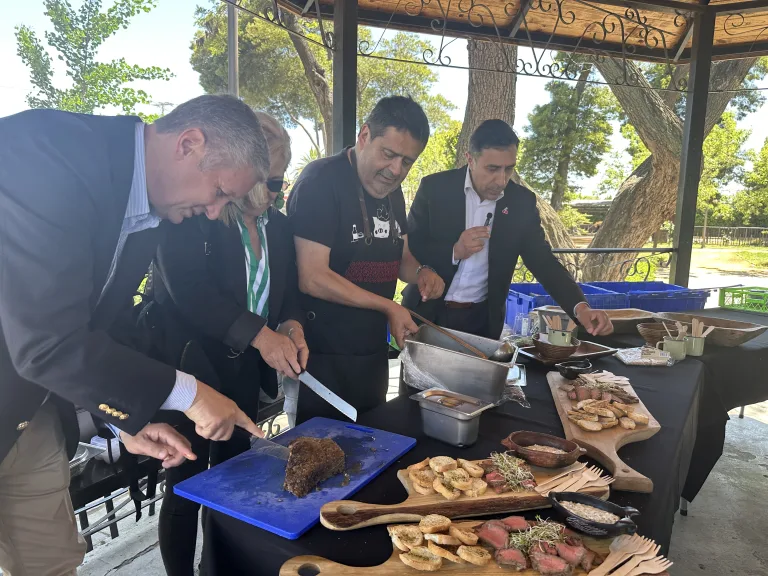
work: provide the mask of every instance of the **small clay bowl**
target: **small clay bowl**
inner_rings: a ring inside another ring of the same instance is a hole
[[[615,504],[587,494],[572,492],[550,492],[548,497],[554,509],[563,519],[568,526],[579,532],[598,538],[611,538],[626,534],[633,534],[637,531],[637,527],[631,517],[639,515],[639,511],[631,507],[622,507]],[[575,515],[563,507],[561,503],[567,501],[580,503],[594,507],[616,515],[621,519],[614,524],[600,523]]]
[[[519,431],[511,434],[500,442],[507,448],[529,464],[545,468],[559,468],[571,465],[582,455],[587,451],[572,441],[546,434],[527,431]],[[538,444],[563,450],[566,454],[558,454],[537,450],[531,450],[526,447]]]
[[[567,379],[572,380],[577,379],[579,375],[589,372],[592,368],[592,364],[587,360],[583,360],[579,361],[572,361],[555,364],[555,368],[557,368],[560,374]]]
[[[560,346],[554,345],[540,339],[541,334],[537,334],[533,339],[533,345],[537,352],[544,358],[554,360],[563,360],[569,357],[575,353],[580,343],[579,339],[572,338],[570,346]]]

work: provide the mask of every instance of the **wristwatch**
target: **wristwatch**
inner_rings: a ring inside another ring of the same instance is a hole
[[[419,273],[424,269],[428,269],[435,273],[437,273],[435,269],[428,265],[424,264],[421,264],[417,269],[416,275],[418,278]]]

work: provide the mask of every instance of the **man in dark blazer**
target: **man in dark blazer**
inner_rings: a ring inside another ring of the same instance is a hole
[[[0,568],[11,574],[48,575],[75,574],[86,548],[78,534],[68,492],[68,462],[79,440],[74,405],[82,406],[117,428],[127,451],[159,457],[167,467],[193,457],[186,440],[165,424],[147,424],[159,408],[184,411],[202,436],[216,440],[230,437],[234,424],[258,435],[260,429],[230,400],[191,376],[151,359],[131,347],[137,342],[132,333],[121,329],[119,319],[136,290],[156,250],[162,217],[176,223],[202,212],[215,219],[228,200],[242,197],[267,175],[268,159],[265,139],[254,113],[239,100],[225,96],[202,96],[184,104],[150,126],[136,118],[87,116],[49,110],[31,110],[0,120]]]
[[[610,320],[603,311],[591,309],[578,285],[553,254],[542,228],[534,193],[510,180],[515,170],[519,140],[511,127],[501,120],[486,120],[471,135],[466,167],[430,175],[422,180],[409,213],[408,221],[411,251],[419,261],[434,268],[445,281],[446,289],[442,298],[423,303],[415,286],[409,285],[404,291],[403,303],[441,326],[495,339],[499,338],[503,327],[508,290],[519,255],[536,278],[566,312],[585,326],[591,334],[606,334],[613,330]]]

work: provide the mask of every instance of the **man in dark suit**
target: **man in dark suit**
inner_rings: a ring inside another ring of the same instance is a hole
[[[266,144],[257,118],[245,104],[228,96],[202,96],[184,104],[150,126],[136,118],[87,116],[49,110],[31,110],[0,120],[0,568],[13,575],[74,575],[86,548],[78,534],[68,492],[68,462],[79,440],[73,405],[80,405],[116,427],[127,451],[161,458],[166,467],[194,457],[186,440],[165,424],[147,424],[159,409],[183,411],[195,424],[199,435],[216,440],[228,438],[236,424],[257,435],[260,429],[230,400],[188,374],[181,373],[134,350],[135,335],[118,327],[121,315],[136,290],[156,250],[161,218],[177,223],[190,216],[205,213],[214,220],[228,200],[242,197],[258,182],[264,182],[269,165]]]
[[[408,222],[411,250],[419,261],[434,268],[446,283],[444,298],[422,303],[417,287],[410,285],[405,289],[403,303],[442,326],[494,339],[499,338],[503,327],[508,290],[519,255],[528,268],[564,310],[586,327],[590,334],[606,334],[613,330],[610,320],[603,311],[591,309],[578,285],[555,257],[545,237],[533,192],[511,181],[515,169],[519,140],[511,127],[501,120],[486,120],[471,135],[466,167],[430,175],[422,180],[409,213]]]

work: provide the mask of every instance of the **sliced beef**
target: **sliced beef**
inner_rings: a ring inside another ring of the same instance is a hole
[[[581,401],[586,400],[591,398],[591,393],[590,389],[582,386],[576,388],[577,401]]]
[[[537,485],[536,481],[533,479],[529,479],[531,480],[526,480],[521,483],[521,485],[525,488],[529,490],[533,490]]]
[[[581,566],[584,571],[588,573],[592,570],[593,564],[596,554],[593,550],[587,549],[581,562]]]
[[[505,480],[501,474],[495,471],[493,471],[485,475],[485,480],[488,484],[497,494],[501,494],[510,490]]]
[[[345,455],[343,451],[333,440],[325,438],[299,437],[289,444],[289,455],[284,483],[284,489],[289,491],[298,497],[304,497],[321,482],[335,475],[343,473],[345,466]]]
[[[483,469],[485,473],[493,472],[497,470],[495,465],[491,459],[487,459],[480,461],[476,463]]]
[[[593,551],[595,555],[592,561],[593,567],[599,566],[600,565],[605,561],[606,555],[601,554],[598,552]]]
[[[494,558],[499,565],[512,568],[517,571],[522,571],[528,568],[528,563],[525,554],[521,551],[515,548],[504,548],[496,551]]]
[[[591,399],[598,400],[602,399],[601,398],[602,394],[601,390],[594,388],[596,389],[590,389],[590,395]]]
[[[570,546],[563,542],[555,544],[559,556],[567,561],[572,566],[578,566],[582,561],[587,550],[582,546]]]
[[[563,528],[563,533],[566,543],[572,546],[574,546],[582,544],[582,539],[580,535],[574,531],[566,527]]]
[[[531,550],[541,552],[545,554],[556,556],[558,555],[557,548],[553,545],[543,541],[539,541],[532,546]]]
[[[500,521],[496,520],[492,520],[486,522],[479,527],[476,532],[480,540],[489,545],[497,549],[502,549],[507,547],[508,535],[507,527]]]
[[[505,525],[509,531],[513,531],[517,532],[527,530],[529,526],[527,521],[524,517],[520,516],[511,516],[501,520]]]
[[[537,550],[532,550],[530,554],[530,558],[533,569],[540,573],[543,576],[570,576],[573,572],[573,566],[571,565],[562,558],[541,552]]]

